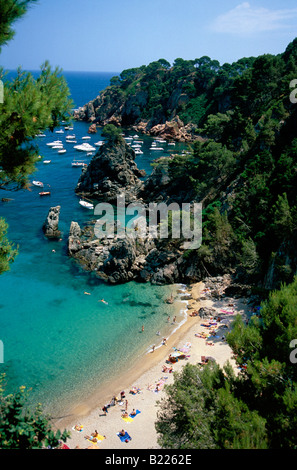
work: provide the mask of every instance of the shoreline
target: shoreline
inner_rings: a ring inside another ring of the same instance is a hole
[[[154,424],[157,416],[157,403],[164,395],[163,388],[160,392],[155,390],[156,383],[162,381],[162,387],[168,383],[172,383],[174,374],[161,371],[168,357],[175,349],[191,344],[188,354],[186,359],[173,364],[173,372],[178,372],[187,363],[196,364],[201,361],[201,356],[213,356],[218,364],[222,366],[229,360],[236,370],[236,364],[232,356],[232,352],[226,341],[214,339],[211,345],[203,338],[194,335],[207,328],[200,325],[206,322],[199,316],[190,316],[191,312],[202,307],[214,309],[216,316],[222,308],[230,304],[230,299],[217,300],[205,290],[205,283],[200,282],[185,287],[184,295],[190,294],[185,307],[185,321],[178,325],[167,340],[166,345],[161,345],[136,360],[129,370],[104,385],[83,403],[74,404],[65,417],[53,422],[54,427],[61,430],[65,428],[71,432],[71,438],[67,440],[67,445],[71,448],[123,449],[138,449],[159,448]],[[231,299],[234,309],[233,315],[225,314],[227,324],[236,313],[248,314],[248,307],[246,299]],[[123,389],[125,391],[125,401],[110,407],[106,416],[102,411],[102,407],[110,402],[113,396],[118,396]],[[125,422],[121,416],[126,406],[129,413],[134,409],[140,410],[140,414],[130,422]],[[86,435],[91,435],[95,430],[107,438],[97,443],[93,443],[85,439]],[[116,433],[123,428],[128,431],[132,438],[129,443],[121,442]],[[83,425],[83,432],[72,430],[74,425]],[[129,392],[134,386],[140,390],[134,395]],[[142,441],[143,429],[145,429],[146,440]],[[222,324],[219,328],[228,327]]]
[[[65,417],[52,420],[55,427],[60,429],[69,427],[74,419],[80,419],[93,412],[104,405],[104,403],[108,403],[116,391],[127,389],[131,386],[131,382],[137,381],[139,377],[144,374],[161,361],[165,360],[169,350],[172,349],[171,344],[175,343],[176,339],[185,334],[187,329],[191,327],[193,322],[189,322],[190,318],[187,315],[189,300],[181,300],[178,296],[173,303],[185,303],[184,308],[178,308],[177,312],[184,316],[184,317],[169,334],[166,346],[162,345],[161,335],[157,337],[156,342],[159,341],[160,344],[156,344],[154,353],[149,345],[144,353],[134,359],[133,364],[129,366],[126,374],[122,374],[116,378],[113,375],[110,381],[98,386],[98,388],[93,394],[89,394],[86,401],[72,404],[64,410]],[[180,284],[178,290],[185,291],[179,294],[187,296],[188,290],[188,286]],[[196,283],[202,287],[202,283]]]

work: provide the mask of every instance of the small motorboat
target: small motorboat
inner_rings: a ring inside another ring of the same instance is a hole
[[[57,153],[61,154],[66,153],[66,149],[62,149],[57,151],[59,152]]]
[[[44,160],[43,163],[46,164],[47,164],[51,163],[51,160]]]
[[[83,167],[87,166],[87,163],[86,163],[82,161],[74,161],[70,164],[74,167]]]
[[[84,207],[88,209],[94,209],[94,205],[93,204],[88,202],[84,200],[80,200],[79,203],[82,207]]]
[[[32,181],[32,183],[34,186],[43,187],[44,185],[42,182],[38,181]]]
[[[44,192],[39,192],[39,195],[42,196],[47,196],[51,194],[49,191],[42,191]]]

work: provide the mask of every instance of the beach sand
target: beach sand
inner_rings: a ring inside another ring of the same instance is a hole
[[[156,384],[161,381],[161,388],[173,382],[173,373],[162,371],[167,359],[176,349],[191,344],[185,358],[172,365],[174,373],[180,370],[187,363],[196,364],[201,361],[201,356],[212,356],[221,367],[229,360],[236,372],[238,370],[230,348],[224,339],[226,332],[230,330],[230,323],[236,314],[244,315],[247,319],[250,312],[246,299],[237,299],[224,297],[220,300],[214,299],[203,283],[198,283],[190,286],[186,290],[190,296],[187,309],[187,321],[168,338],[166,344],[148,353],[125,374],[104,387],[100,392],[99,397],[97,391],[85,404],[76,404],[66,417],[54,422],[54,427],[62,430],[65,428],[71,431],[71,438],[67,440],[67,445],[72,449],[158,449],[157,436],[155,429],[158,407],[157,403],[165,394],[164,389],[156,392]],[[210,328],[201,325],[208,322],[210,317],[203,319],[198,316],[190,316],[193,311],[198,310],[202,307],[215,309],[214,315],[220,315],[223,320],[211,328],[217,328],[216,337],[207,340],[194,334],[209,334]],[[121,390],[125,390],[125,399],[120,403],[109,407],[105,416],[101,408],[110,402],[113,396],[120,397]],[[126,407],[129,415],[133,409],[141,411],[137,416],[127,422],[121,417]],[[89,436],[96,431],[101,436],[107,437],[95,443],[90,442],[85,436]],[[123,429],[133,438],[127,442],[122,442],[117,433]],[[84,429],[80,432],[73,429],[74,425],[82,425]],[[134,386],[140,390],[135,395],[129,392]],[[234,313],[222,313],[223,310]]]

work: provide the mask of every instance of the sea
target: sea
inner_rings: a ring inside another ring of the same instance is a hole
[[[50,191],[50,196],[39,196],[40,188],[33,185],[29,189],[13,192],[1,191],[0,198],[11,198],[9,202],[0,201],[0,215],[9,225],[7,236],[18,248],[19,252],[9,271],[0,275],[0,373],[6,373],[6,393],[16,392],[21,385],[30,390],[29,401],[33,406],[40,402],[47,413],[56,416],[72,404],[84,401],[86,397],[121,374],[123,370],[128,371],[139,358],[145,360],[153,344],[160,348],[162,338],[171,335],[186,319],[186,303],[182,294],[186,287],[181,285],[157,286],[146,283],[131,282],[119,285],[109,285],[98,278],[95,273],[86,272],[67,253],[67,242],[71,221],[76,221],[82,226],[95,219],[94,212],[81,206],[75,190],[82,167],[73,167],[72,162],[79,159],[88,163],[96,152],[87,155],[74,149],[74,144],[66,143],[66,134],[74,134],[77,144],[86,141],[98,149],[94,144],[102,140],[100,127],[96,134],[88,134],[89,123],[73,121],[68,131],[63,124],[53,132],[49,131],[35,138],[41,156],[31,180],[43,181],[43,191]],[[108,84],[115,72],[63,72],[68,84],[75,109],[95,98]],[[136,156],[136,164],[148,174],[152,171],[152,163],[155,158],[179,150],[179,143],[174,148],[163,142],[157,144],[164,149],[158,152],[150,150],[153,139],[123,130],[126,137],[132,137],[131,144],[136,140],[142,140],[141,149],[143,153]],[[49,240],[43,235],[42,227],[50,207],[61,206],[59,227],[62,233],[60,240]],[[60,139],[66,152],[62,154],[46,144]],[[165,302],[172,294],[175,299],[174,305]],[[177,314],[176,324],[168,320],[169,315],[171,319]]]

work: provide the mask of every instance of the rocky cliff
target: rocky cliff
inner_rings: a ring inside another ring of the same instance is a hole
[[[141,179],[145,174],[144,170],[139,170],[134,160],[136,156],[134,150],[130,147],[123,140],[116,145],[107,142],[101,146],[98,152],[92,159],[87,168],[83,170],[79,179],[76,189],[76,193],[86,195],[94,199],[110,203],[115,203],[118,195],[124,192],[127,196],[126,200],[128,203],[136,200],[137,194],[143,184]]]
[[[99,238],[95,230],[96,222],[82,228],[73,220],[71,224],[68,241],[68,249],[69,255],[76,259],[85,269],[96,273],[102,279],[112,283],[121,283],[133,280],[141,282],[151,282],[155,284],[166,284],[178,282],[187,282],[200,279],[202,275],[201,268],[197,267],[195,262],[187,260],[184,256],[185,250],[182,245],[183,240],[162,240],[158,235],[147,228],[144,234],[137,233],[137,218],[131,227],[126,230],[124,237],[119,237],[115,226],[115,236],[111,238],[105,237]],[[135,152],[122,140],[115,145],[107,143],[102,146],[80,177],[75,191],[96,200],[116,204],[117,198],[120,194],[124,195],[126,206],[132,202],[141,204],[149,217],[149,204],[153,202],[180,202],[184,192],[173,185],[169,177],[166,165],[159,165],[155,167],[151,175],[144,180],[139,179],[143,174],[134,162]]]

